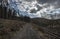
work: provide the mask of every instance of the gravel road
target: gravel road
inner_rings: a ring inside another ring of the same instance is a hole
[[[38,33],[34,30],[32,29],[32,25],[27,23],[26,25],[25,23],[23,30],[17,33],[16,36],[15,36],[11,39],[42,39],[42,37],[40,37]]]

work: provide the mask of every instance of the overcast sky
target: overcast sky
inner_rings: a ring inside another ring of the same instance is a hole
[[[44,16],[45,14],[51,14],[51,15],[54,14],[55,15],[55,13],[57,13],[60,14],[60,0],[13,0],[11,1],[11,0],[9,0],[10,1],[10,4],[12,8],[14,8],[15,10],[18,10],[21,11],[20,13],[25,15],[28,14],[31,18],[34,18],[34,17],[41,17],[41,13],[43,13]],[[19,4],[16,4],[18,2]],[[27,13],[25,13],[25,10]],[[12,3],[14,4],[12,5]],[[12,2],[12,1],[14,1]],[[20,3],[20,2],[22,2]],[[53,12],[51,13],[51,12]],[[46,13],[44,14],[44,13]],[[20,2],[19,2],[20,1]],[[14,2],[14,3],[13,2]],[[24,12],[24,13],[23,13]]]

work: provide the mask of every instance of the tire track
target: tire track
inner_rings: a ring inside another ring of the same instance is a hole
[[[25,24],[24,28],[21,32],[17,33],[15,37],[11,38],[14,39],[41,39],[43,38],[39,36],[37,32],[38,31],[36,31],[32,29],[32,25],[27,23],[28,24]]]

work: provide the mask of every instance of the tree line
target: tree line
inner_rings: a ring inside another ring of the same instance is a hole
[[[0,6],[0,18],[8,19],[12,19],[16,20],[14,19],[21,20],[26,22],[30,22],[31,19],[28,17],[26,16],[22,17],[24,16],[17,17],[16,14],[15,10],[9,9],[7,8],[9,7],[3,7],[1,4]]]

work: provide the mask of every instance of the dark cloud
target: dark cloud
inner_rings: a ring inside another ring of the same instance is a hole
[[[38,3],[46,3],[48,1],[44,0],[37,0]]]
[[[37,0],[37,2],[43,4],[48,3],[46,4],[51,5],[55,7],[56,8],[60,8],[60,0]]]
[[[38,5],[37,6],[38,10],[37,11],[41,10],[43,8]]]
[[[29,13],[36,13],[38,11],[34,9],[33,9],[29,11],[31,12]]]
[[[35,1],[36,0],[23,0],[29,2]]]
[[[60,2],[60,0],[37,0],[38,3],[53,3],[57,1],[58,2]]]

